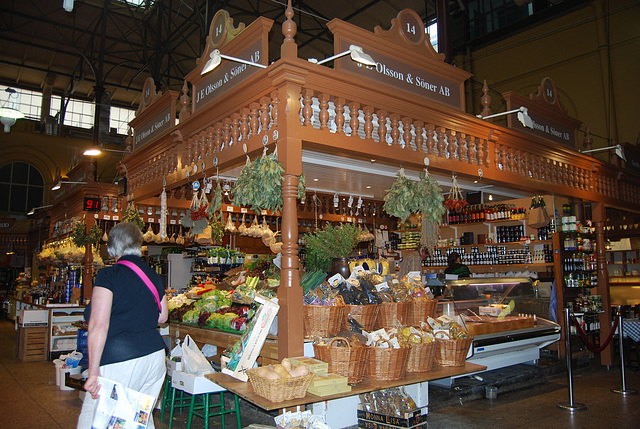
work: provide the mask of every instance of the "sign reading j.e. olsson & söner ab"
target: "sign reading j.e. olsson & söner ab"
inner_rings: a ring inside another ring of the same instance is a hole
[[[195,107],[196,112],[210,102],[223,94],[253,74],[261,70],[261,68],[250,65],[229,61],[223,59],[220,66],[208,74],[206,79],[199,83],[194,87]],[[260,40],[237,57],[259,64],[263,54],[261,53],[262,42]]]
[[[163,111],[152,119],[139,126],[134,129],[135,135],[135,148],[136,150],[153,140],[163,132],[174,125],[171,119],[171,111],[172,113],[171,105],[169,105]]]

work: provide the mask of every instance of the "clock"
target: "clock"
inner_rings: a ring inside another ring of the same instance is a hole
[[[94,212],[98,212],[100,210],[101,206],[101,202],[100,198],[96,197],[84,197],[83,210],[84,211]]]

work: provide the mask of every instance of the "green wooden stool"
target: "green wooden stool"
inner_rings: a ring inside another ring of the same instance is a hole
[[[167,376],[165,381],[163,397],[162,398],[160,421],[163,421],[166,408],[169,407],[169,419],[168,428],[171,429],[173,420],[174,412],[177,408],[180,412],[183,408],[190,408],[192,396],[186,392],[175,388],[172,385],[172,380],[170,376]],[[176,394],[178,391],[178,397]]]
[[[241,429],[241,421],[238,396],[230,392],[228,392],[234,396],[235,405],[234,409],[229,410],[225,410],[224,395],[225,391],[219,391],[221,392],[205,393],[196,395],[192,395],[189,414],[187,429],[191,429],[192,417],[197,416],[204,419],[205,429],[209,429],[209,418],[220,415],[221,417],[222,428],[225,428],[225,415],[231,413],[236,413],[237,428]],[[212,404],[209,397],[214,394],[219,394],[220,400],[219,404]],[[218,406],[219,410],[212,412]]]

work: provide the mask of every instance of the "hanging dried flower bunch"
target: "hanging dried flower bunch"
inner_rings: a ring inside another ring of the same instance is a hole
[[[452,186],[448,196],[445,200],[444,204],[448,210],[457,211],[465,207],[468,203],[463,197],[458,184],[457,179],[455,173],[452,176]]]
[[[136,224],[140,228],[141,232],[144,226],[144,223],[140,215],[133,202],[129,202],[128,206],[123,213],[122,222],[128,222]]]

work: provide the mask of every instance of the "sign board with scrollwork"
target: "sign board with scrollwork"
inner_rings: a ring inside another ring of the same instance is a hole
[[[213,70],[202,75],[202,71],[216,48],[222,54],[238,58],[255,63],[268,65],[268,34],[273,24],[273,20],[261,17],[245,28],[245,23],[240,23],[237,28],[233,26],[233,21],[226,10],[220,10],[215,14],[210,28],[206,46],[202,55],[197,61],[198,66],[186,76],[186,80],[192,84],[192,111],[194,115],[204,107],[231,89],[244,82],[262,69],[257,67],[228,60],[222,59],[220,65]]]
[[[430,42],[429,34],[425,30],[424,24],[417,13],[410,9],[403,9],[391,22],[391,26],[387,31],[378,26],[374,30],[374,34],[351,24],[335,19],[327,25],[334,35],[334,54],[346,51],[351,44],[362,47],[364,52],[372,57],[376,66],[365,66],[352,60],[347,56],[335,60],[335,70],[343,70],[379,82],[382,87],[392,87],[462,110],[464,109],[464,83],[472,74],[444,62],[444,55],[436,52]]]
[[[541,81],[536,94],[530,94],[528,98],[513,92],[504,92],[503,96],[507,104],[507,110],[517,109],[521,107],[526,107],[533,122],[533,128],[526,127],[512,115],[507,115],[507,127],[544,138],[573,149],[578,149],[577,131],[582,122],[567,115],[567,111],[559,101],[557,88],[551,78],[546,77]]]
[[[135,118],[129,124],[134,131],[133,140],[134,138],[133,152],[148,144],[167,132],[175,126],[176,120],[176,105],[178,94],[176,91],[168,91],[163,94],[156,92],[156,88],[153,80],[150,76],[145,82],[141,96],[140,105]]]

